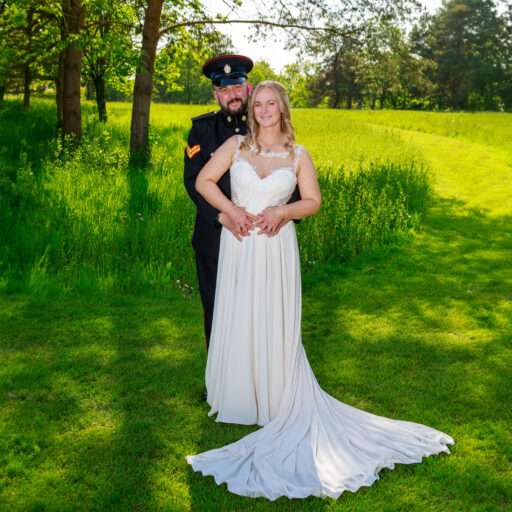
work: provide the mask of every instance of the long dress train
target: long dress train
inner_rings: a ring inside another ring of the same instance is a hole
[[[301,288],[299,255],[294,223],[289,221],[274,238],[253,233],[240,242],[227,230],[222,230],[214,315],[206,372],[206,382],[211,415],[217,413],[217,422],[262,425],[260,429],[229,445],[186,457],[194,470],[214,477],[217,484],[226,483],[229,490],[239,495],[274,500],[280,497],[301,498],[312,496],[337,498],[346,490],[355,491],[374,482],[382,468],[393,468],[396,463],[418,463],[426,456],[450,451],[447,445],[455,443],[449,435],[418,423],[389,419],[360,410],[336,400],[321,389],[308,362],[301,340]],[[257,214],[266,207],[287,203],[296,185],[296,159],[302,148],[296,146],[295,157],[287,154],[271,154],[269,158],[251,151],[237,151],[230,171],[233,202]]]

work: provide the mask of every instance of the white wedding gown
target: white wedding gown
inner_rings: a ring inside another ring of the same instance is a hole
[[[418,423],[390,419],[365,412],[336,400],[321,389],[308,362],[301,340],[301,287],[299,255],[294,222],[288,222],[274,238],[252,232],[240,242],[226,229],[222,230],[212,332],[206,370],[206,383],[211,415],[218,413],[216,422],[263,425],[260,429],[229,445],[186,457],[194,470],[214,477],[217,484],[226,483],[229,490],[239,495],[274,500],[280,497],[303,498],[310,496],[338,498],[345,490],[354,491],[375,481],[381,468],[394,468],[395,463],[418,463],[425,456],[450,451],[447,445],[455,443],[449,435]],[[230,171],[233,202],[256,214],[267,207],[286,203],[295,189],[297,181],[294,162],[289,154],[272,154],[270,158],[245,150],[236,154]],[[295,161],[302,148],[296,146]]]

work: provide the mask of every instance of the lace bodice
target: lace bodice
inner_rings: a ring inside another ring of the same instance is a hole
[[[235,204],[245,207],[250,213],[258,214],[266,207],[284,204],[288,202],[297,184],[297,163],[302,150],[301,146],[295,145],[293,158],[288,152],[266,154],[248,150],[237,149],[230,169],[231,191],[232,199]],[[239,149],[242,137],[238,137],[238,147]]]

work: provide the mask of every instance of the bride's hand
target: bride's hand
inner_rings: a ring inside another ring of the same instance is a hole
[[[243,237],[233,221],[230,216],[223,212],[221,212],[218,217],[218,220],[220,224],[231,232],[235,238],[239,241],[241,241]]]
[[[269,207],[262,211],[257,217],[255,225],[260,228],[259,234],[266,234],[269,236],[275,236],[281,228],[288,220],[282,207],[280,205],[275,207]]]
[[[244,236],[248,235],[250,230],[253,229],[255,221],[258,220],[256,216],[249,213],[245,210],[245,208],[234,205],[229,211],[224,212],[228,218],[228,221],[232,226],[227,228],[240,236]]]

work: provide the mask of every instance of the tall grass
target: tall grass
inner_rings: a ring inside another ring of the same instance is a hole
[[[366,168],[362,168],[356,173],[348,173],[342,168],[326,170],[320,173],[319,180],[322,193],[323,214],[305,223],[299,230],[301,254],[304,263],[311,264],[344,261],[384,245],[395,242],[412,228],[418,227],[430,196],[430,188],[427,172],[412,161],[408,165],[389,163],[371,164]]]
[[[128,129],[127,105],[116,105],[111,114],[111,122],[106,126],[96,123],[94,109],[84,108],[84,138],[82,146],[74,154],[62,154],[51,123],[54,118],[53,106],[43,102],[35,102],[30,113],[21,113],[17,103],[9,103],[0,113],[0,136],[6,147],[0,154],[2,164],[0,193],[2,201],[0,247],[1,288],[7,291],[30,290],[44,293],[65,289],[78,291],[164,289],[172,283],[189,292],[195,285],[195,274],[190,243],[195,209],[182,186],[183,150],[190,116],[197,113],[188,107],[154,106],[152,138],[153,154],[152,165],[145,169],[129,166],[127,153]],[[329,166],[331,159],[317,156],[323,200],[322,212],[314,218],[304,220],[298,229],[303,263],[343,262],[356,255],[394,241],[419,223],[429,195],[427,174],[422,167],[403,151],[397,151],[401,141],[396,140],[391,155],[370,154],[371,137],[362,137],[361,126],[345,123],[342,134],[332,132],[330,138],[323,136],[325,147],[335,145],[337,140],[359,139],[366,158],[358,154],[340,156],[337,166]],[[315,112],[310,117],[309,147],[313,155],[320,149],[314,141],[325,127]],[[308,118],[303,111],[298,117],[298,132],[303,131]],[[387,139],[381,135],[380,142],[373,143],[378,149]]]

